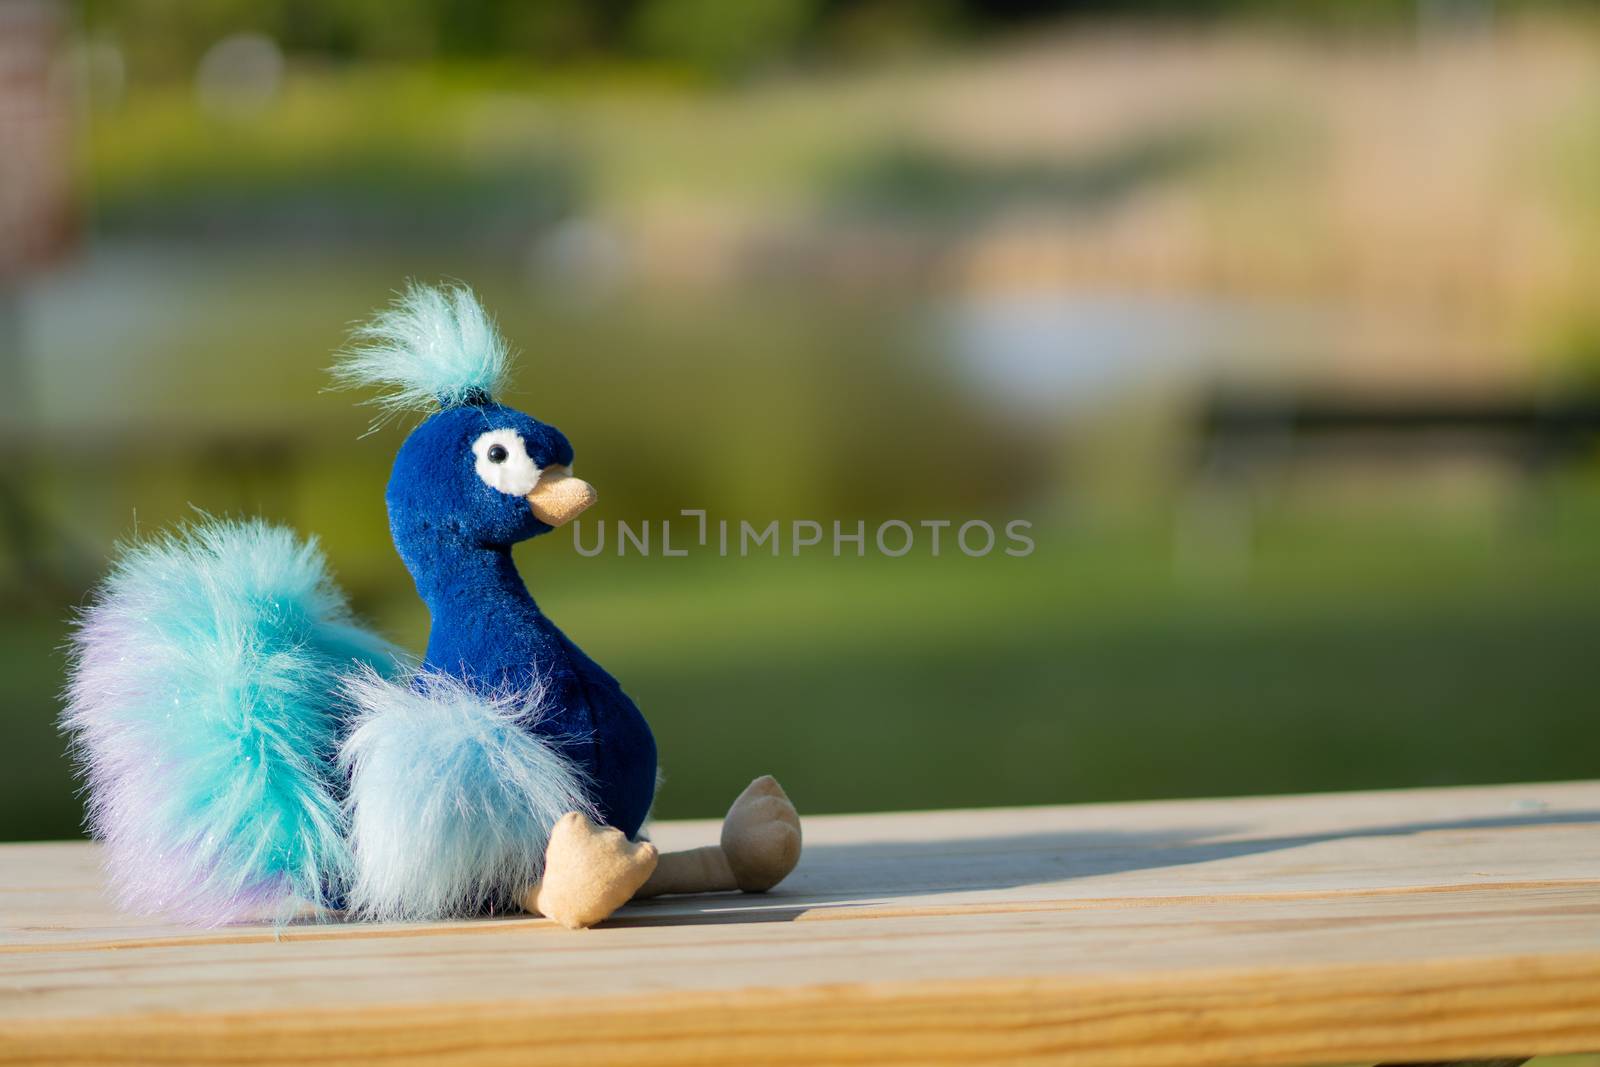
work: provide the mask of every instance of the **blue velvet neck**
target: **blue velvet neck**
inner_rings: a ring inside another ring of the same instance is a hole
[[[552,629],[523,583],[507,546],[439,545],[428,563],[413,570],[418,590],[433,616],[425,662],[428,667],[459,676],[484,693],[510,687],[525,690],[533,679],[534,665],[560,660]]]

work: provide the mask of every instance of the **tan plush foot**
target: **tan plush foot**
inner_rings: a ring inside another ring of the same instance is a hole
[[[800,822],[796,810],[776,780],[770,776],[762,776],[751,783],[735,801],[724,820],[721,838],[721,846],[739,888],[746,892],[765,892],[778,884],[794,869],[800,857],[802,842]]]
[[[659,853],[649,842],[631,842],[617,829],[598,826],[579,812],[570,812],[563,816],[552,829],[546,852],[544,876],[524,897],[523,908],[548,916],[570,929],[586,928],[606,919],[644,884],[656,867]]]

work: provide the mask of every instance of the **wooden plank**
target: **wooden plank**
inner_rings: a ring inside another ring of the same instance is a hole
[[[1493,1057],[1600,1049],[1600,782],[1327,796],[812,818],[801,870],[772,895],[684,898],[633,904],[603,929],[573,933],[527,917],[405,926],[326,923],[195,931],[120,915],[106,904],[91,845],[59,844],[0,847],[0,1064],[67,1056],[78,1062],[377,1062],[425,1058],[457,1063],[622,1062],[967,1062],[1008,1059],[1111,1064],[1268,1064]],[[657,842],[677,848],[713,839],[714,823],[662,824]]]

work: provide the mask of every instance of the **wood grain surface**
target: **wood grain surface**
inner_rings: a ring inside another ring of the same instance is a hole
[[[1313,796],[810,818],[802,867],[773,894],[667,898],[630,905],[603,928],[573,933],[525,915],[415,926],[316,922],[194,930],[118,913],[107,898],[94,846],[78,843],[0,846],[0,1062],[606,1064],[1042,1062],[1123,1065],[1256,1065],[1461,1059],[1600,1050],[1600,782]],[[714,841],[714,822],[659,823],[653,838],[670,849]]]

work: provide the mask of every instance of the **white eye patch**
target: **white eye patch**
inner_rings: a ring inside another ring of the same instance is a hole
[[[525,496],[537,486],[541,471],[529,456],[521,436],[513,429],[503,428],[485,432],[475,439],[471,447],[475,457],[475,471],[484,483],[500,492],[510,495]]]

